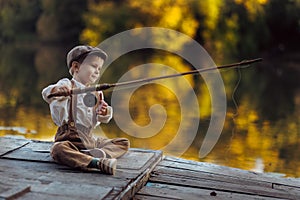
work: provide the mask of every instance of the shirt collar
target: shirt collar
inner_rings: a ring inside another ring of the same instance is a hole
[[[85,88],[86,86],[80,82],[76,80],[73,78],[72,79],[74,82],[76,87],[79,88]]]

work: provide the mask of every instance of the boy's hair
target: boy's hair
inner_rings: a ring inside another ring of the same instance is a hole
[[[107,58],[107,54],[104,51],[97,47],[94,47],[86,45],[79,45],[70,50],[68,54],[67,55],[67,65],[69,69],[69,72],[72,76],[74,72],[74,70],[71,66],[73,61],[78,61],[76,62],[82,63],[87,56],[90,55],[94,55],[98,56],[104,60],[104,62]]]

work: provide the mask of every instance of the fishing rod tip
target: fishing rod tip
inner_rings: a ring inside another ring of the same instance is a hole
[[[245,64],[251,64],[256,62],[260,62],[264,59],[260,58],[256,58],[254,59],[241,61],[243,62],[240,63]]]

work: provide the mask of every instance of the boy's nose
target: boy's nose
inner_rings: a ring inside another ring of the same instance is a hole
[[[95,70],[95,74],[98,74],[96,75],[100,74],[100,70]]]

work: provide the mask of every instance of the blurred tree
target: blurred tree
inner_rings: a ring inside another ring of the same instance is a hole
[[[79,42],[78,41],[79,35],[84,26],[82,19],[82,14],[86,9],[86,1],[78,0],[66,0],[62,1],[58,0],[40,0],[42,4],[42,13],[37,23],[39,39],[44,42],[53,43],[68,44],[72,43],[73,45]]]
[[[143,18],[139,18],[139,13],[137,9],[132,9],[126,1],[105,1],[88,1],[88,10],[84,13],[84,17],[85,27],[82,31],[80,38],[81,42],[96,46],[102,41],[107,38],[122,31],[124,31],[133,28],[137,20],[143,20]]]
[[[197,40],[203,45],[206,50],[210,52],[211,55],[215,58],[219,57],[220,60],[223,56],[222,55],[223,53],[219,50],[223,51],[222,43],[221,44],[219,40],[216,36],[219,26],[218,28],[218,23],[220,20],[221,15],[221,11],[224,7],[223,1],[219,0],[215,1],[211,0],[205,0],[203,1],[197,1],[196,0],[194,9],[193,9],[195,17],[198,19],[199,23]],[[224,39],[222,38],[221,38],[221,42]]]
[[[132,0],[127,0],[125,1],[90,1],[88,7],[88,11],[85,15],[86,28],[83,31],[81,35],[81,41],[93,45],[97,45],[103,40],[119,32],[134,28],[151,26],[152,27],[161,27],[168,28],[179,31],[192,37],[194,37],[196,32],[195,32],[198,22],[193,17],[192,13],[190,12],[191,4],[187,1],[182,0],[174,1],[170,0],[164,1],[152,1],[148,0],[144,1]],[[118,9],[118,13],[114,11]]]
[[[203,0],[196,3],[195,17],[201,20],[198,32],[197,40],[202,42],[205,47],[216,61],[232,60],[238,58],[248,57],[258,51],[261,43],[264,44],[267,39],[268,35],[267,27],[265,25],[264,5],[268,2],[260,0],[234,1],[230,0],[222,1]]]
[[[21,104],[29,105],[34,97],[35,87],[37,80],[36,78],[32,78],[37,76],[37,73],[34,67],[33,59],[34,55],[34,51],[29,49],[24,50],[23,48],[9,44],[7,45],[2,45],[0,49],[1,58],[0,63],[0,90],[3,96],[3,105],[17,106]]]
[[[0,42],[6,42],[18,40],[18,41],[33,40],[35,35],[36,29],[36,22],[41,12],[40,5],[40,0],[0,0]]]
[[[270,34],[268,28],[266,24],[266,13],[265,8],[269,1],[270,0],[248,0],[244,1],[236,0],[236,6],[233,7],[239,15],[239,30],[238,34],[240,39],[237,48],[240,51],[234,56],[241,59],[245,57],[254,56],[259,52],[263,50],[267,45],[269,40]]]

